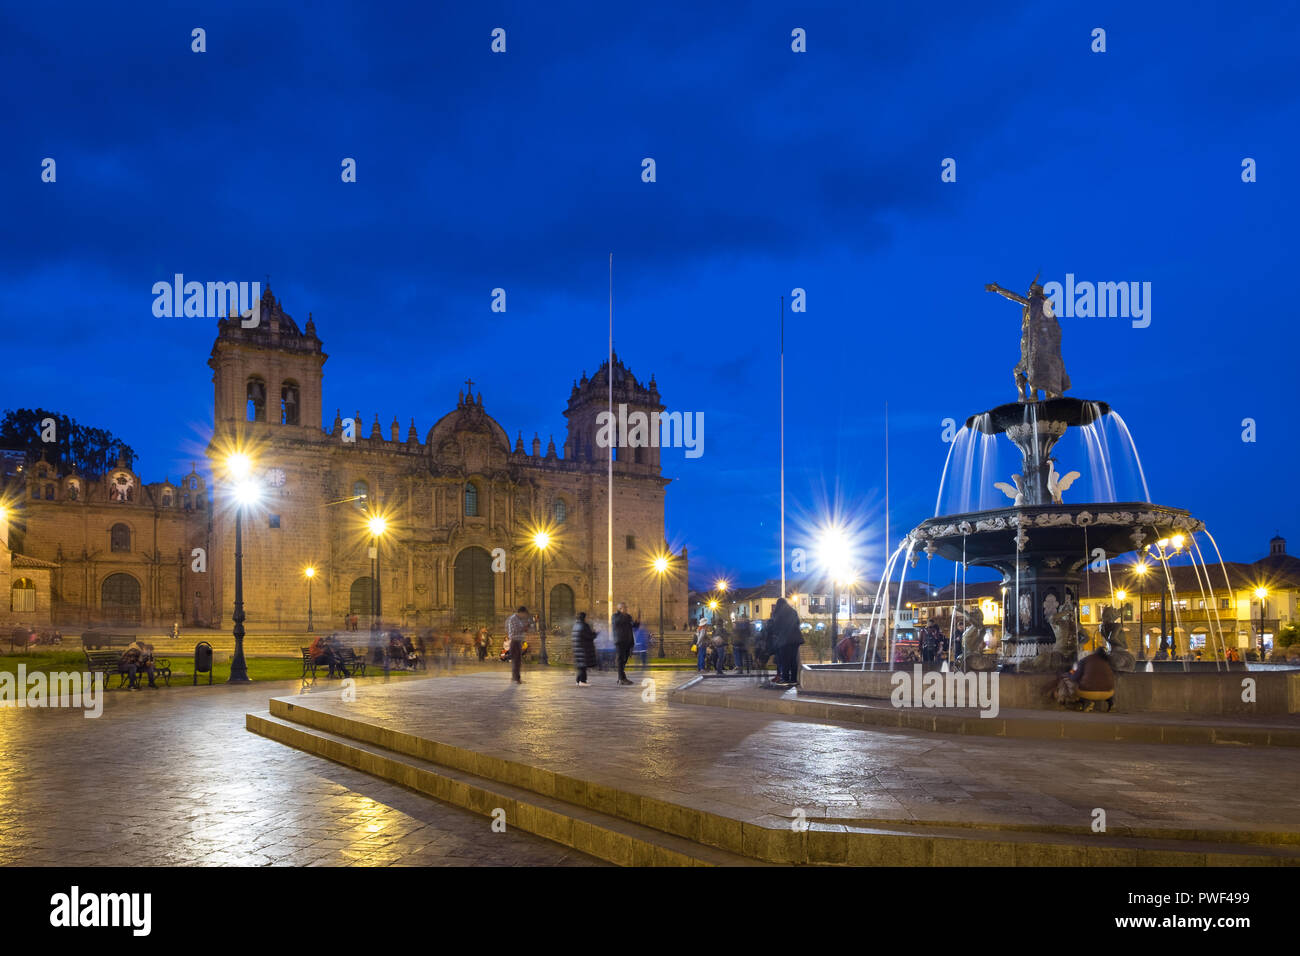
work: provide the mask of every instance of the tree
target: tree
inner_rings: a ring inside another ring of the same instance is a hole
[[[45,458],[65,474],[75,471],[88,479],[100,478],[121,460],[126,467],[131,467],[137,454],[130,447],[106,430],[80,425],[70,416],[42,409],[6,410],[0,424],[0,446],[23,450],[29,463]]]

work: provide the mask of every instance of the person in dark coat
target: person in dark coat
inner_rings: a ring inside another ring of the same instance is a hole
[[[617,612],[613,616],[612,624],[615,646],[617,650],[618,684],[630,686],[632,682],[626,677],[625,668],[635,643],[635,630],[639,625],[640,621],[634,621],[631,615],[627,613],[627,604],[619,603]]]
[[[784,598],[779,598],[775,603],[768,625],[769,639],[776,655],[778,675],[776,683],[788,685],[797,684],[798,654],[798,647],[804,643],[797,613]]]
[[[597,654],[595,644],[595,632],[586,620],[586,612],[578,612],[572,630],[572,636],[574,663],[577,670],[577,685],[584,687],[589,686],[588,681],[587,669],[597,665]]]
[[[732,636],[733,652],[733,658],[736,669],[742,673],[746,673],[750,670],[749,661],[749,645],[752,639],[752,626],[747,618],[741,617],[735,624]]]
[[[1100,648],[1078,661],[1068,676],[1077,688],[1077,697],[1087,702],[1085,710],[1093,710],[1097,702],[1106,701],[1108,712],[1113,706],[1113,699],[1115,691],[1115,677],[1107,650]]]

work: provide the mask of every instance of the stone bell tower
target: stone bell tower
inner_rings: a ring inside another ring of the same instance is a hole
[[[282,427],[309,438],[319,434],[322,427],[322,368],[327,358],[310,316],[303,331],[283,309],[268,286],[261,296],[259,325],[245,329],[238,315],[218,320],[218,335],[207,364],[213,369],[214,399],[214,428],[219,435],[236,431],[253,437],[266,428]]]
[[[613,428],[608,432],[616,443],[620,440],[620,422],[625,443],[615,447],[615,472],[656,476],[660,474],[660,450],[658,446],[658,415],[664,410],[653,375],[647,385],[642,385],[631,371],[615,355],[613,369]],[[574,383],[565,412],[568,424],[565,458],[584,462],[605,463],[608,452],[598,439],[603,421],[602,414],[609,410],[609,362],[605,361],[590,379],[584,374],[581,380]],[[636,426],[644,422],[639,432]]]

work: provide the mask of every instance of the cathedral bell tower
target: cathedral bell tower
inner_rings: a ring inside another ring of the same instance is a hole
[[[565,413],[568,424],[565,458],[586,462],[602,463],[607,461],[608,450],[603,441],[607,435],[615,445],[615,471],[649,475],[660,475],[659,415],[664,410],[653,376],[647,385],[642,385],[615,354],[613,358],[613,418],[606,415],[610,405],[609,380],[610,368],[607,360],[590,379],[584,374],[580,381],[574,383]]]
[[[238,314],[218,321],[218,335],[207,364],[213,369],[215,435],[265,436],[263,429],[284,428],[286,435],[317,436],[322,428],[322,366],[327,359],[310,316],[303,331],[284,310],[268,286],[261,296],[259,325],[245,329]]]

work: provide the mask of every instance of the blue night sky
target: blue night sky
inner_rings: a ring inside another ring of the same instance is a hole
[[[1154,500],[1205,519],[1229,559],[1255,560],[1276,531],[1299,543],[1294,308],[1287,303],[1296,256],[1297,7],[1279,4],[752,4],[723,13],[707,4],[320,4],[277,12],[260,3],[166,4],[149,13],[112,4],[11,4],[0,16],[0,96],[4,120],[0,305],[10,324],[0,408],[47,406],[113,431],[134,447],[147,482],[188,471],[211,427],[210,319],[153,318],[151,286],[179,272],[198,280],[264,279],[301,325],[312,311],[327,352],[325,410],[416,423],[422,437],[471,375],[506,432],[564,440],[563,409],[572,380],[599,367],[607,346],[607,255],[615,254],[615,349],[642,380],[654,373],[668,409],[705,413],[704,457],[667,452],[669,541],[690,547],[693,584],[723,573],[750,583],[778,575],[777,365],[779,296],[806,289],[807,313],[786,316],[789,546],[830,507],[863,528],[862,573],[876,575],[884,551],[885,405],[889,405],[890,539],[932,514],[947,451],[942,424],[1014,400],[1020,309],[982,288],[992,281],[1024,293],[1031,279],[1151,282],[1150,327],[1122,318],[1062,318],[1072,396],[1110,401],[1133,432]],[[1081,444],[1065,442],[1057,458],[1089,475]],[[357,159],[357,183],[340,182],[342,157]],[[192,28],[207,30],[207,53],[190,52]],[[507,29],[506,54],[489,51],[494,27]],[[57,160],[57,183],[41,183],[42,158]],[[507,313],[489,310],[494,287],[507,289]],[[808,53],[791,52],[793,28],[806,29]],[[1093,28],[1106,28],[1107,52],[1090,52]],[[657,183],[641,182],[642,158],[656,159]],[[1258,162],[1258,182],[1242,183],[1243,158]],[[957,182],[940,182],[944,158],[957,160]],[[1242,419],[1256,420],[1258,441],[1242,442]],[[1086,478],[1066,500],[1089,496]]]

